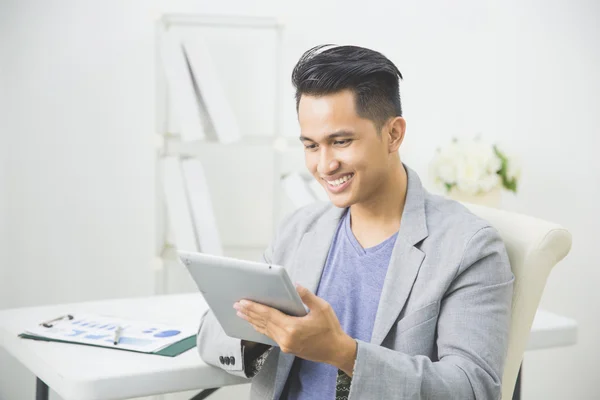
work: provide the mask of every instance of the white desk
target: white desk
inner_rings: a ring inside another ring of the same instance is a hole
[[[213,388],[243,383],[248,381],[230,375],[220,369],[209,366],[201,360],[195,348],[179,356],[173,358],[76,345],[28,340],[17,337],[25,328],[58,315],[81,312],[109,314],[137,319],[175,323],[187,323],[199,320],[206,306],[200,294],[184,294],[132,299],[127,299],[5,310],[0,312],[0,345],[4,348],[65,400],[99,400],[122,399],[190,390]],[[537,312],[527,350],[570,345],[576,343],[577,325],[575,321],[543,311]]]
[[[26,327],[34,326],[41,321],[68,313],[86,312],[108,314],[142,320],[181,323],[198,322],[206,306],[200,294],[185,294],[145,298],[117,300],[5,310],[0,312],[0,345],[4,348],[65,400],[121,399],[188,390],[212,388],[248,382],[202,362],[195,348],[176,357],[167,357],[77,345],[28,340],[17,337]]]

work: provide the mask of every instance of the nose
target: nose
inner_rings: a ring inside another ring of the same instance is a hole
[[[340,163],[335,159],[333,152],[329,150],[326,146],[322,146],[320,153],[320,156],[317,168],[317,170],[321,176],[325,175],[329,175],[335,172],[340,167]]]

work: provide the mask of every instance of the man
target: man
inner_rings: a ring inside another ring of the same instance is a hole
[[[253,377],[252,399],[488,399],[501,398],[501,380],[507,347],[513,283],[514,279],[504,246],[496,230],[458,203],[426,192],[416,173],[402,163],[398,151],[406,132],[399,95],[399,72],[392,62],[378,52],[354,46],[319,46],[304,53],[292,73],[307,168],[328,192],[331,203],[318,203],[301,208],[283,222],[271,246],[265,252],[263,261],[285,266],[310,312],[304,317],[289,317],[274,309],[244,300],[233,305],[239,315],[280,345],[272,348],[227,337],[210,311],[203,319],[198,336],[199,355],[208,363],[240,376]]]

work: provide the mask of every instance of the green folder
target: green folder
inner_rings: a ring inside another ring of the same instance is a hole
[[[150,352],[145,352],[121,348],[117,346],[111,347],[94,345],[92,344],[68,341],[50,338],[23,333],[18,335],[20,337],[26,339],[38,340],[52,342],[66,343],[111,349],[134,352],[145,354],[151,354],[170,357],[175,357],[195,347],[196,345],[196,335],[185,338],[162,349],[158,351],[149,353]]]

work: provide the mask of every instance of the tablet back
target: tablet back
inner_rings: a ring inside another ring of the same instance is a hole
[[[272,345],[278,345],[266,336],[255,331],[248,322],[237,316],[233,304],[240,300],[245,299],[273,307],[288,315],[299,316],[306,315],[306,310],[285,269],[277,265],[273,265],[199,253],[178,251],[179,257],[187,268],[216,318],[228,336],[241,339]]]

